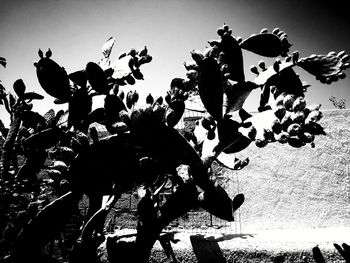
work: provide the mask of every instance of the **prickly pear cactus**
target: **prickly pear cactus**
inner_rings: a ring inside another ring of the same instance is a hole
[[[301,147],[309,143],[313,148],[315,136],[326,133],[318,122],[322,117],[320,105],[308,106],[305,94],[310,85],[302,81],[293,68],[298,66],[314,76],[319,82],[329,84],[345,77],[344,69],[349,68],[349,56],[345,51],[337,52],[331,52],[326,55],[313,55],[303,58],[299,58],[299,51],[290,52],[291,44],[286,33],[279,28],[275,28],[270,32],[265,28],[245,39],[233,36],[232,30],[225,24],[217,30],[218,39],[208,41],[209,45],[204,51],[196,50],[190,51],[193,61],[185,62],[184,65],[187,71],[187,78],[184,82],[187,89],[198,94],[209,115],[214,119],[215,124],[210,127],[206,116],[202,122],[207,131],[207,139],[212,140],[218,135],[218,146],[215,151],[222,151],[229,147],[235,152],[233,144],[237,146],[236,151],[242,150],[242,140],[236,140],[242,135],[247,139],[255,142],[256,146],[263,147],[272,142],[287,143],[293,147]],[[270,67],[262,60],[249,68],[254,78],[247,79],[248,75],[244,70],[244,58],[241,50],[247,50],[263,57],[276,58],[276,60]],[[242,116],[244,103],[252,90],[261,88],[261,95],[258,113],[252,116]],[[222,130],[228,127],[231,132],[231,136]],[[250,143],[244,143],[245,147]]]

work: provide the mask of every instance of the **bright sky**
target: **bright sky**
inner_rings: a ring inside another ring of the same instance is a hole
[[[8,63],[6,68],[0,68],[0,79],[5,87],[12,91],[13,82],[19,78],[23,79],[29,91],[35,91],[45,96],[45,100],[34,103],[34,110],[43,113],[52,108],[59,109],[53,103],[53,98],[46,94],[38,82],[33,62],[39,60],[37,52],[40,47],[45,52],[49,47],[53,53],[52,58],[70,73],[84,68],[89,61],[99,62],[101,55],[101,47],[111,35],[117,39],[111,55],[113,61],[120,53],[128,51],[132,48],[141,49],[146,45],[153,58],[151,63],[143,65],[141,69],[145,77],[145,81],[138,81],[133,87],[142,95],[150,92],[156,95],[164,95],[174,77],[186,77],[183,62],[191,60],[190,53],[192,49],[204,50],[208,40],[218,38],[215,30],[225,22],[232,28],[234,36],[247,37],[265,27],[271,30],[277,26],[287,33],[289,41],[293,44],[291,51],[299,50],[301,57],[313,54],[325,54],[333,50],[350,52],[350,37],[348,16],[345,5],[346,1],[338,0],[329,1],[327,5],[319,1],[245,0],[178,0],[174,1],[166,0],[102,0],[98,1],[86,0],[10,0],[2,2],[0,10],[0,57],[5,57]],[[298,70],[302,79],[312,85],[306,97],[309,103],[321,103],[324,109],[333,107],[328,98],[333,95],[338,98],[345,98],[350,106],[350,76],[330,86],[319,83],[302,70]],[[252,79],[253,75],[248,70],[251,64],[257,64],[261,57],[244,52],[246,79]],[[258,105],[258,93],[253,93],[244,107],[248,110],[256,110]],[[9,117],[4,107],[0,105],[0,119],[8,125]]]

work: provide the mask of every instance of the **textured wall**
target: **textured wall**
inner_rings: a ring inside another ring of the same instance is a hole
[[[296,149],[289,146],[273,143],[261,149],[252,144],[245,150],[240,153],[238,157],[250,157],[250,164],[241,171],[225,171],[225,175],[232,179],[228,185],[231,189],[232,195],[237,188],[237,177],[239,184],[239,190],[245,194],[246,200],[241,209],[242,231],[257,229],[294,228],[309,227],[350,226],[350,117],[350,110],[323,110],[324,116],[321,122],[328,136],[317,136],[315,141],[316,147],[306,146],[300,149]]]

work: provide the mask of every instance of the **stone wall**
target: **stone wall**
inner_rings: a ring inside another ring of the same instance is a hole
[[[338,226],[350,226],[350,114],[350,110],[323,110],[324,116],[321,122],[328,136],[318,136],[315,140],[316,148],[306,146],[300,149],[295,149],[288,145],[283,145],[275,143],[267,145],[264,149],[257,148],[253,143],[236,157],[250,157],[250,164],[241,171],[225,171],[225,176],[232,179],[228,185],[234,195],[237,188],[237,177],[240,191],[245,194],[246,200],[240,210],[243,232],[256,229],[299,228]]]

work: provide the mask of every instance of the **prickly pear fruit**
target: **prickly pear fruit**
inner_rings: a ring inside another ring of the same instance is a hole
[[[282,120],[286,113],[286,110],[284,106],[278,106],[274,111],[275,116],[280,120]]]
[[[199,70],[199,66],[197,65],[195,61],[191,61],[187,62],[184,62],[185,69],[188,70],[194,70],[198,71]]]
[[[162,104],[156,103],[155,104],[153,107],[153,114],[159,122],[163,122],[166,111],[166,109]]]
[[[326,134],[323,127],[319,124],[315,122],[311,122],[307,123],[305,120],[305,123],[304,128],[305,132],[308,132],[314,135],[326,135]]]
[[[294,136],[298,135],[301,131],[301,126],[299,124],[295,123],[294,123],[290,125],[289,126],[287,130],[287,132],[291,135],[289,136]]]
[[[139,96],[138,92],[135,90],[134,90],[132,94],[132,103],[135,104],[138,102]]]
[[[190,80],[196,80],[198,77],[198,72],[195,70],[190,70],[186,72],[186,77]]]
[[[136,82],[134,77],[130,74],[131,75],[127,75],[125,78],[126,82],[131,85],[134,85]]]
[[[293,111],[295,112],[304,110],[304,109],[306,106],[306,102],[304,98],[302,97],[298,97],[294,102],[292,108]]]
[[[274,142],[275,140],[274,133],[272,131],[268,129],[264,129],[263,132],[264,139],[268,142]]]
[[[285,115],[282,119],[281,122],[283,131],[287,131],[288,127],[292,124],[291,114],[288,112],[287,111]]]
[[[150,92],[146,98],[146,103],[149,104],[153,104],[154,100],[153,96],[152,96]]]
[[[209,120],[205,118],[202,118],[201,123],[203,127],[204,128],[209,131],[211,129],[211,125]]]
[[[277,119],[273,121],[271,128],[273,132],[273,133],[277,134],[281,133],[282,129],[282,125],[278,119]]]
[[[288,143],[289,145],[295,148],[299,148],[305,145],[306,143],[298,137],[296,136],[291,136],[290,138],[289,136]]]
[[[283,144],[288,142],[288,140],[290,136],[287,132],[281,132],[281,133],[277,135],[277,140],[278,142]]]
[[[200,65],[204,59],[204,56],[201,51],[197,50],[193,50],[190,52],[192,59],[198,64],[196,65]]]
[[[250,71],[253,73],[258,75],[259,73],[258,69],[255,65],[251,65],[253,66],[250,66]]]
[[[156,98],[155,102],[159,104],[160,105],[164,104],[163,103],[163,98],[164,97],[160,96]]]
[[[292,123],[293,122],[298,123],[303,123],[305,119],[305,113],[302,111],[297,111],[299,112],[295,112],[291,114]]]
[[[217,29],[217,33],[219,36],[223,36],[225,32],[225,30],[221,27]]]
[[[275,105],[278,106],[283,106],[284,108],[284,100],[286,96],[286,95],[287,94],[283,93],[279,95],[278,96],[275,100]]]
[[[291,110],[294,102],[295,100],[295,96],[291,94],[287,94],[289,95],[286,95],[283,101],[284,106],[287,110]]]
[[[187,91],[187,90],[184,83],[184,79],[180,78],[174,78],[173,80],[172,78],[170,85],[171,89],[179,88],[177,89],[182,90]]]
[[[252,125],[249,129],[248,133],[247,134],[249,139],[253,141],[255,140],[257,132],[256,128],[253,126]]]
[[[184,112],[185,108],[185,103],[182,101],[176,101],[172,103],[171,108],[169,107],[167,112],[166,113],[166,122],[168,126],[173,127],[178,123],[182,116]]]
[[[126,96],[126,105],[128,109],[131,109],[133,105],[133,101],[132,97],[133,95],[133,91],[130,90],[130,92],[129,90]]]
[[[208,131],[207,138],[208,140],[212,140],[215,139],[215,129],[212,129]]]
[[[299,138],[306,143],[312,143],[314,141],[315,137],[315,135],[308,132],[303,132],[305,133],[300,133]]]
[[[19,98],[21,98],[23,95],[26,89],[26,87],[22,79],[19,79],[15,81],[13,85],[13,88]]]
[[[268,143],[269,142],[265,139],[256,139],[255,141],[255,145],[260,148],[261,148],[265,147]]]
[[[314,110],[310,112],[307,117],[305,121],[306,125],[307,124],[314,122],[318,122],[321,119],[323,115],[321,111],[317,110]]]

